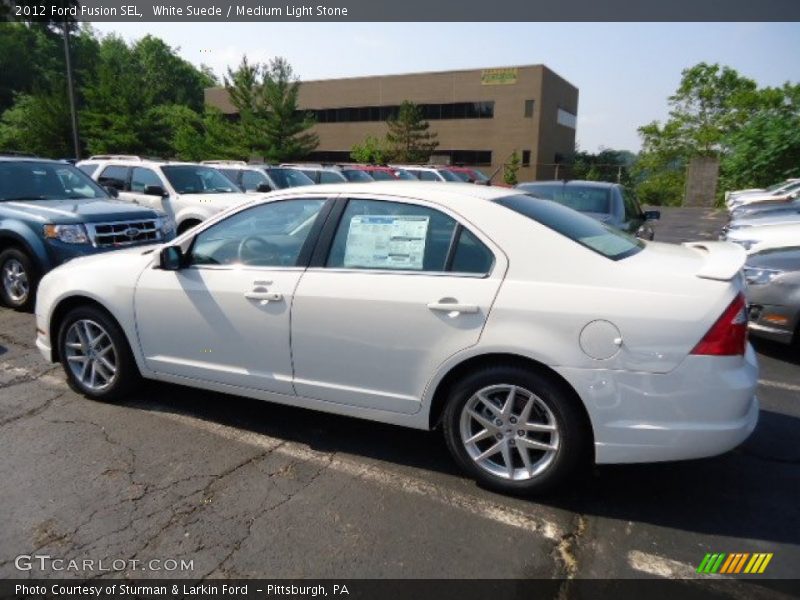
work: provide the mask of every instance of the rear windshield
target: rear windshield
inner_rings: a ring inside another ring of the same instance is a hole
[[[644,246],[644,242],[625,233],[607,226],[592,218],[575,211],[560,204],[526,195],[513,195],[499,198],[495,202],[535,221],[563,235],[589,249],[613,260],[620,260],[638,253]]]
[[[396,179],[390,172],[384,170],[377,169],[369,171],[369,173],[374,180],[379,181],[388,181]]]
[[[309,185],[313,185],[314,181],[307,175],[301,171],[290,169],[276,168],[272,168],[267,171],[278,187],[282,189],[284,188]]]
[[[345,170],[342,170],[342,174],[345,176],[348,181],[353,182],[367,182],[374,181],[372,177],[367,173],[365,171],[353,169],[349,169]]]
[[[557,184],[547,184],[525,183],[517,187],[539,198],[551,200],[568,207],[581,212],[602,213],[606,214],[610,213],[610,189],[605,187]]]

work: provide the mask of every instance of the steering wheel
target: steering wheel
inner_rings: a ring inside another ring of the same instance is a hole
[[[238,246],[237,254],[239,262],[243,264],[253,264],[257,263],[276,264],[280,263],[281,256],[280,247],[267,241],[256,235],[251,235],[242,239]]]

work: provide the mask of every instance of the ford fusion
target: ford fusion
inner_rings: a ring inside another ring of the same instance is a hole
[[[165,246],[77,259],[50,272],[41,282],[36,308],[37,345],[47,360],[61,363],[71,386],[91,399],[113,401],[131,393],[143,378],[185,385],[421,429],[441,429],[456,463],[482,484],[510,493],[542,492],[577,472],[583,463],[632,463],[696,458],[720,454],[740,444],[754,429],[758,416],[756,359],[747,339],[742,276],[745,251],[724,241],[679,245],[644,242],[557,203],[493,187],[397,181],[287,189],[218,214]]]

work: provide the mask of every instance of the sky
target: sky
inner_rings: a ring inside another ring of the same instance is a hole
[[[250,62],[263,62],[274,56],[285,56],[301,79],[312,79],[536,64],[543,63],[579,88],[577,143],[581,150],[595,152],[602,148],[640,150],[637,128],[654,120],[664,121],[668,114],[667,98],[678,86],[682,70],[703,61],[728,65],[763,86],[778,86],[787,81],[800,83],[800,23],[336,23],[302,23],[116,23],[92,23],[102,35],[114,32],[131,41],[150,33],[163,39],[191,63],[208,65],[221,77],[229,66],[235,67],[246,53]]]

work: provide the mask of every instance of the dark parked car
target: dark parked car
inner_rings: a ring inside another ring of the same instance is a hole
[[[748,305],[749,329],[752,334],[788,344],[800,342],[800,262],[800,246],[769,249],[752,254],[748,257],[744,270],[747,287],[746,293]]]
[[[0,156],[0,291],[0,299],[5,305],[24,310],[32,305],[39,279],[48,271],[72,258],[132,246],[159,243],[174,238],[174,226],[163,213],[126,202],[115,200],[82,171],[63,161]]]
[[[575,180],[576,181],[543,181],[520,183],[516,187],[535,197],[554,201],[590,216],[603,223],[624,231],[643,239],[653,240],[654,232],[650,222],[660,218],[660,211],[643,211],[637,199],[621,185],[613,183]]]

